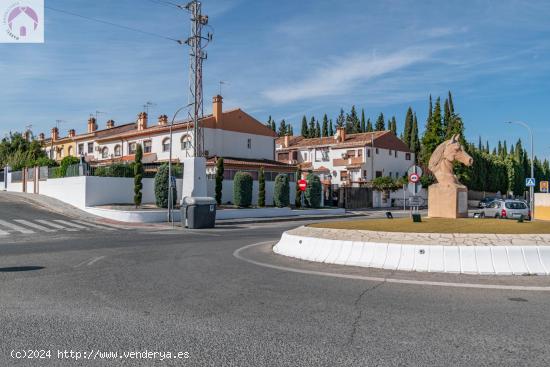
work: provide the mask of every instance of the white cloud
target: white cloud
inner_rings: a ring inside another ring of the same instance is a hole
[[[416,47],[384,55],[370,54],[365,54],[346,57],[316,71],[310,76],[302,80],[264,91],[263,95],[273,102],[284,103],[326,96],[343,94],[359,84],[364,82],[405,68],[414,64],[428,61],[434,53],[443,47]]]

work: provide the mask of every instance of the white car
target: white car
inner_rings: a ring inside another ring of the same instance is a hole
[[[498,218],[505,219],[518,219],[522,216],[526,219],[531,220],[531,212],[528,206],[524,201],[516,200],[507,200],[497,199],[486,206],[481,212],[482,217]]]

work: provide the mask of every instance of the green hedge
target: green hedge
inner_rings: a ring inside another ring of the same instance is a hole
[[[321,206],[322,192],[322,186],[319,177],[313,174],[314,173],[309,173],[306,178],[307,182],[307,186],[304,194],[307,201],[310,207],[314,208],[318,208]]]
[[[278,174],[275,179],[274,188],[274,202],[275,206],[280,208],[289,206],[290,202],[289,194],[290,190],[289,185],[289,179],[287,174]]]
[[[155,176],[154,186],[155,192],[156,206],[163,208],[168,208],[168,190],[169,186],[168,165],[164,163],[158,170],[157,174]],[[175,186],[172,191],[173,205],[175,205],[177,201],[177,191]]]
[[[233,195],[234,205],[241,207],[249,207],[252,203],[253,178],[249,173],[241,172],[237,172],[234,177],[233,188],[234,190]]]

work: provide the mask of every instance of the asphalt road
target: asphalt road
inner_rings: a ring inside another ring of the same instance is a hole
[[[0,228],[9,234],[0,236],[0,366],[115,365],[266,366],[550,366],[550,292],[440,287],[346,279],[292,272],[260,266],[236,258],[232,253],[243,246],[277,239],[284,230],[301,224],[297,222],[251,225],[236,225],[210,230],[94,229],[68,231],[21,233],[2,226],[0,221]],[[12,223],[16,218],[71,221],[68,217],[47,212],[0,194],[0,219]],[[134,351],[189,353],[180,359],[99,359],[98,351],[119,353]],[[270,254],[264,246],[242,253],[256,260],[323,271],[323,265],[304,263]],[[30,350],[51,350],[51,357],[43,359],[13,359],[10,354]],[[58,352],[73,350],[73,358],[60,359]],[[77,351],[82,359],[92,353],[96,360],[75,360]]]

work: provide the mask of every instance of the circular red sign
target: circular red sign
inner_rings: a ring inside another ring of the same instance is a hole
[[[298,181],[298,185],[300,190],[303,191],[305,191],[307,186],[307,181],[304,179],[302,179]]]
[[[409,181],[412,183],[416,183],[419,182],[420,178],[420,176],[416,173],[412,173],[409,177]]]

